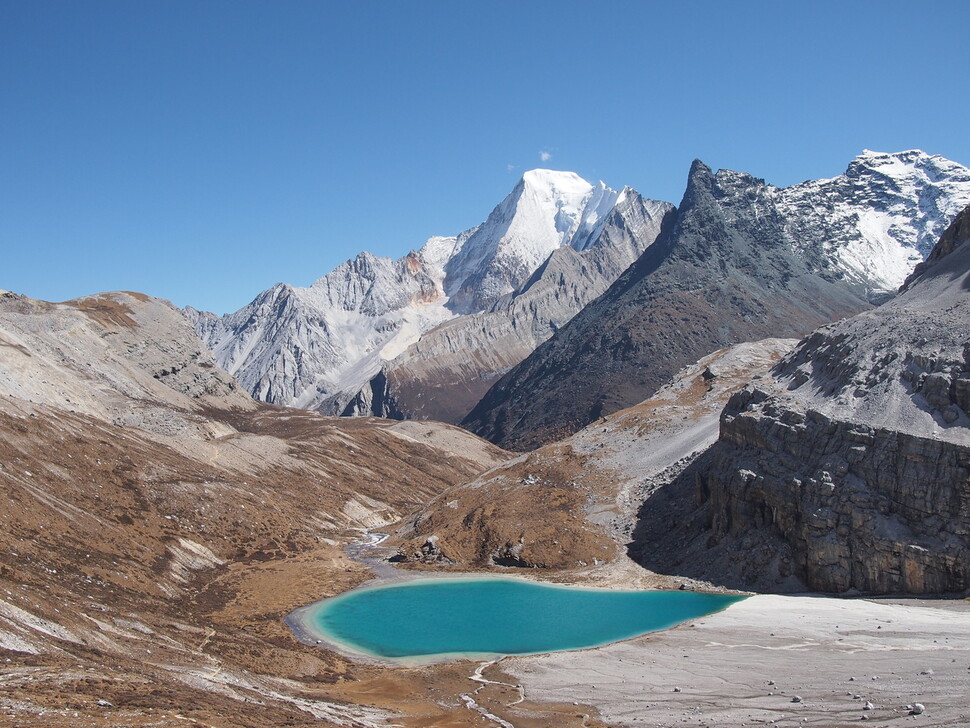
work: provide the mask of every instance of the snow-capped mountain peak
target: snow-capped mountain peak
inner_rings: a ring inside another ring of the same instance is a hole
[[[574,172],[536,168],[523,173],[520,182],[528,189],[535,190],[542,194],[549,192],[566,196],[572,195],[580,197],[586,193],[592,185]]]
[[[525,172],[517,187],[506,201],[513,201],[515,205],[512,222],[501,244],[508,254],[528,254],[521,243],[531,236],[546,237],[545,241],[550,249],[546,250],[539,242],[532,242],[540,255],[547,254],[556,248],[568,245],[578,250],[583,249],[590,236],[617,203],[620,193],[608,187],[601,181],[594,185],[573,172],[536,169]],[[550,212],[554,235],[547,228]]]
[[[470,313],[486,308],[501,296],[517,289],[557,248],[569,246],[581,251],[588,245],[619,198],[619,193],[600,182],[595,186],[572,172],[535,169],[525,173],[513,190],[491,213],[485,223],[466,239],[445,267],[445,291],[450,298],[450,307],[458,313]]]

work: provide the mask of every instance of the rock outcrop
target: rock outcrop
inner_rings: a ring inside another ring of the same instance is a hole
[[[878,308],[816,331],[778,364],[771,378],[756,382],[733,396],[722,414],[719,441],[667,488],[667,502],[681,503],[677,520],[693,524],[697,531],[675,533],[662,525],[663,499],[646,503],[634,553],[648,566],[678,569],[685,574],[764,589],[810,589],[830,592],[937,593],[970,589],[970,243],[970,211],[967,207],[945,233],[937,247],[896,298]]]
[[[480,478],[450,489],[431,500],[416,514],[402,523],[392,542],[400,544],[401,559],[414,562],[439,561],[437,553],[463,568],[517,567],[561,570],[611,561],[618,549],[604,529],[591,527],[584,515],[594,489],[606,488],[610,475],[587,465],[586,458],[574,455],[567,447],[557,452],[548,451],[528,454],[484,474]],[[429,540],[436,550],[428,549]]]

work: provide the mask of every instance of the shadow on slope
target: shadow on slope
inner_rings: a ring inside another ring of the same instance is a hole
[[[663,484],[645,500],[639,511],[631,542],[627,546],[628,556],[647,569],[658,573],[708,582],[714,585],[731,589],[778,593],[804,592],[808,587],[793,574],[792,548],[779,536],[766,529],[753,528],[739,538],[715,540],[712,530],[713,513],[707,502],[709,495],[704,486],[704,474],[710,470],[716,460],[715,445],[700,455],[676,477]],[[763,526],[771,523],[771,514],[765,510],[758,518],[758,525]]]

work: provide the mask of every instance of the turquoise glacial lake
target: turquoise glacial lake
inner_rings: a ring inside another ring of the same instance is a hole
[[[681,622],[719,611],[745,597],[685,591],[632,591],[554,586],[516,579],[491,577],[463,579],[426,579],[351,591],[300,609],[290,617],[302,631],[343,648],[377,658],[392,659],[530,654],[583,648],[600,645],[671,627]]]

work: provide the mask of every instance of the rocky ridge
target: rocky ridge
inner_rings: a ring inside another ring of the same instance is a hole
[[[243,387],[260,401],[311,408],[330,395],[358,385],[378,369],[382,360],[408,345],[419,333],[453,316],[444,306],[440,277],[420,255],[414,252],[396,261],[363,253],[341,265],[306,289],[279,284],[259,295],[251,304],[222,318],[190,309],[186,311],[203,341],[209,346],[220,365],[235,376]]]
[[[90,296],[63,303],[48,303],[5,291],[0,297],[0,396],[95,417],[120,425],[137,426],[143,430],[171,435],[193,430],[202,421],[198,414],[208,408],[252,410],[258,405],[215,362],[209,351],[202,346],[183,316],[167,302],[137,293],[119,292]]]
[[[831,179],[805,182],[775,191],[778,206],[786,220],[787,231],[795,247],[817,257],[829,257],[845,283],[858,287],[873,302],[878,303],[892,296],[917,264],[929,254],[949,224],[970,200],[970,169],[942,157],[914,150],[888,154],[866,150],[849,164],[845,173]]]

